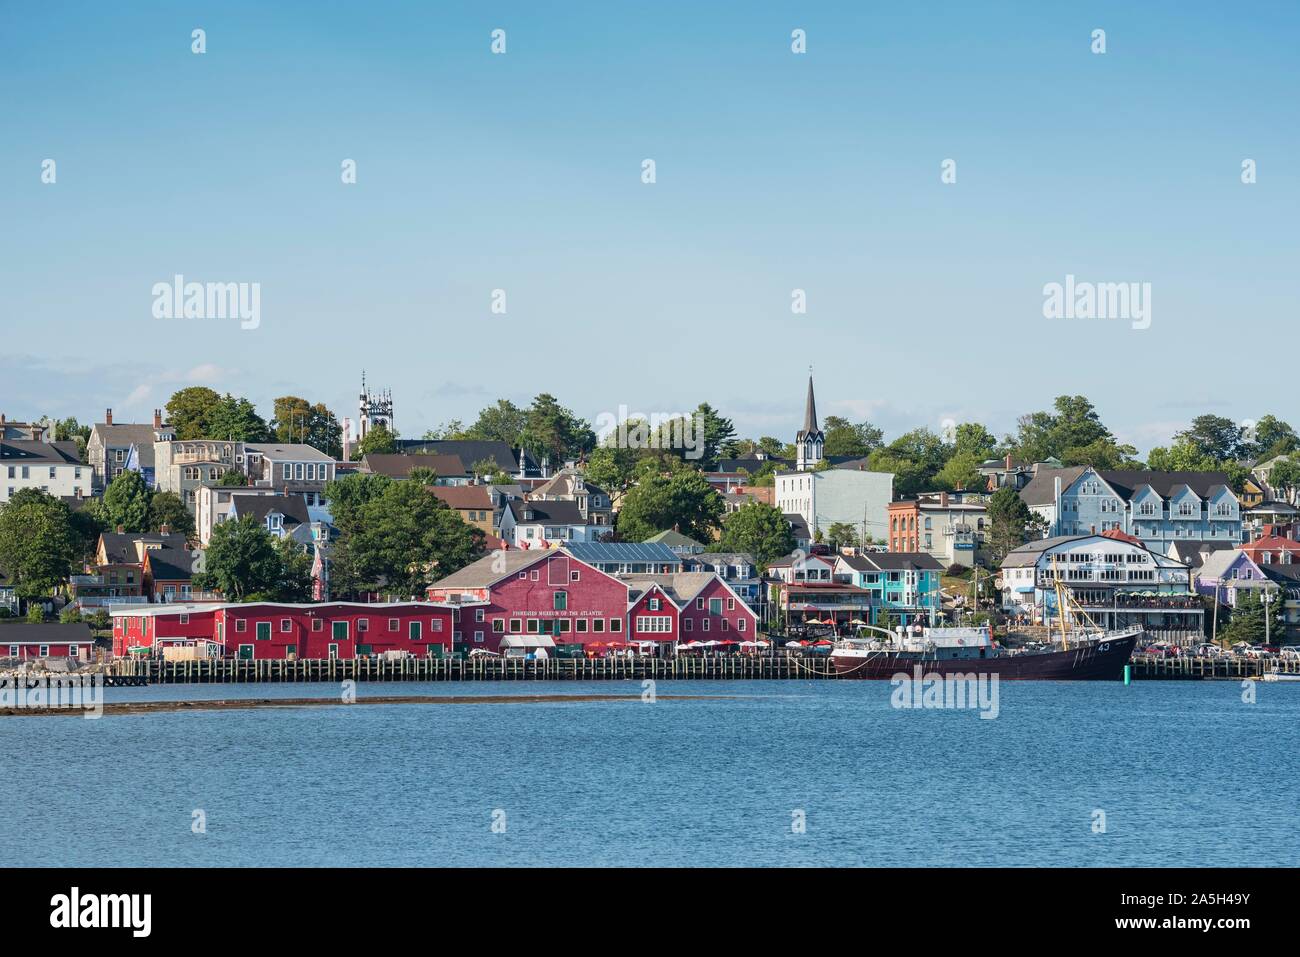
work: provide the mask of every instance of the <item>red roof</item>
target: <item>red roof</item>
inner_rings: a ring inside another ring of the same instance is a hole
[[[1105,537],[1145,547],[1140,539],[1117,528],[1111,529],[1101,533],[1101,537]]]

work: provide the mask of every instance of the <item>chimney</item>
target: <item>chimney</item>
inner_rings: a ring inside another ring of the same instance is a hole
[[[162,414],[160,409],[155,409],[153,419],[153,428],[157,430],[162,427]]]
[[[124,525],[118,524],[115,530],[117,534],[125,534],[125,529]]]
[[[1054,477],[1054,507],[1055,517],[1052,532],[1054,534],[1059,534],[1061,526],[1061,506],[1062,484],[1060,475],[1059,474]]]
[[[939,503],[940,507],[946,508],[948,505],[948,493],[945,491],[941,491],[940,494]]]
[[[6,417],[4,413],[0,412],[0,427],[4,426],[6,421]]]
[[[1005,470],[1010,471],[1012,467],[1012,456],[1010,452],[1008,452],[1005,457]]]
[[[105,424],[111,426],[113,423],[112,408],[107,408],[105,415]]]
[[[159,529],[159,535],[166,536],[171,534],[171,527],[168,523],[163,523]]]

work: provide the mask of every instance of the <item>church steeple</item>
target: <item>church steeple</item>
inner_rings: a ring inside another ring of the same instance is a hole
[[[824,435],[818,424],[816,412],[813,380],[810,368],[806,401],[805,415],[803,428],[797,433],[795,444],[796,450],[796,466],[799,471],[809,470],[821,462],[823,457]]]

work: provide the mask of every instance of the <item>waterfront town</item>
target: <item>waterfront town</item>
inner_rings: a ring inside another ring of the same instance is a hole
[[[949,624],[987,626],[1005,641],[1042,639],[1061,618],[1060,588],[1103,629],[1141,625],[1153,654],[1284,654],[1300,635],[1300,436],[1276,416],[1241,425],[1216,415],[1201,415],[1143,461],[1106,428],[1089,399],[1064,395],[1001,440],[977,422],[916,429],[890,441],[873,425],[818,415],[814,380],[795,398],[803,425],[793,437],[745,439],[708,403],[677,417],[602,416],[600,435],[548,393],[525,408],[501,399],[470,425],[452,421],[416,440],[400,437],[393,394],[368,387],[363,373],[354,420],[296,396],[281,397],[268,420],[247,400],[200,387],[181,389],[146,422],[122,422],[107,408],[97,422],[0,419],[0,661],[267,660],[815,654],[841,637]]]

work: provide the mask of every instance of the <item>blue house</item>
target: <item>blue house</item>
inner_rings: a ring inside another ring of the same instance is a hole
[[[874,552],[857,555],[838,555],[834,573],[834,581],[865,589],[871,593],[871,624],[878,624],[886,615],[896,624],[937,624],[941,608],[940,576],[944,567],[931,555],[924,552]]]
[[[1242,508],[1225,472],[1163,472],[1140,470],[1097,470],[1086,465],[1060,469],[1041,469],[1020,493],[1028,507],[1048,521],[1048,537],[1100,534],[1117,529],[1140,540],[1147,549],[1166,554],[1175,542],[1239,543],[1243,541]]]

